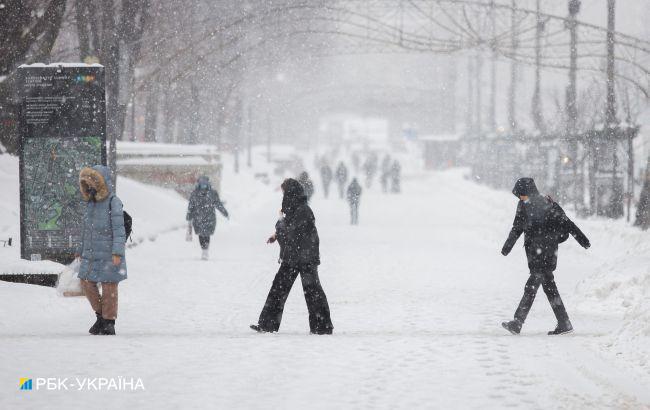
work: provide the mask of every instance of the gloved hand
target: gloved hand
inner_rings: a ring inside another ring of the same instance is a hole
[[[503,256],[507,256],[509,253],[509,251],[504,247],[503,249],[502,247],[501,253]]]
[[[188,224],[188,230],[186,236],[186,240],[187,242],[191,242],[192,240],[192,226],[191,224],[192,223]]]

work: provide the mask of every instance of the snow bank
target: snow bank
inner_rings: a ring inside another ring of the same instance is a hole
[[[17,258],[19,248],[0,247],[0,274],[13,275],[23,274],[32,275],[37,275],[58,274],[64,270],[64,265],[50,261],[28,261]]]
[[[598,271],[578,284],[577,290],[583,300],[580,309],[608,314],[621,312],[623,319],[619,330],[606,339],[605,348],[626,360],[634,362],[650,372],[650,233],[629,229],[615,231],[607,229],[600,233],[602,240],[609,241],[608,247],[618,247],[621,251],[612,251],[609,255],[617,255],[601,265]]]

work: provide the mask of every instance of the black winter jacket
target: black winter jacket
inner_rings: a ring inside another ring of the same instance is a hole
[[[276,223],[276,237],[280,246],[280,263],[292,266],[300,266],[311,265],[315,266],[320,264],[319,243],[319,238],[315,223],[315,218],[311,209],[305,202],[296,208],[290,215],[287,215]]]
[[[536,192],[531,192],[528,201],[519,201],[512,229],[502,249],[502,254],[508,255],[523,232],[525,234],[524,245],[531,273],[548,272],[554,271],[557,265],[558,244],[564,242],[571,234],[580,245],[586,248],[590,246],[589,240],[575,224],[567,217],[562,208],[548,197],[543,196]]]

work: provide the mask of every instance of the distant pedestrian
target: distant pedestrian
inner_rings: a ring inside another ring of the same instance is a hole
[[[347,200],[350,206],[351,222],[352,225],[358,225],[359,216],[358,214],[359,212],[360,196],[361,198],[362,188],[355,177],[353,179],[347,190]]]
[[[571,332],[573,328],[561,298],[555,282],[553,273],[557,266],[558,245],[566,240],[570,234],[586,249],[590,248],[590,243],[588,239],[572,221],[568,218],[560,206],[548,197],[541,196],[532,178],[522,178],[517,181],[512,193],[520,199],[511,231],[501,251],[504,256],[509,254],[521,234],[525,235],[524,244],[530,275],[525,287],[524,294],[514,316],[514,320],[502,323],[503,327],[513,334],[519,334],[541,284],[558,322],[555,330],[548,332],[549,335],[558,335]]]
[[[333,175],[331,167],[326,163],[324,163],[321,167],[320,171],[324,194],[325,198],[328,198],[330,185],[332,181],[333,177]]]
[[[280,267],[275,277],[257,324],[249,326],[254,330],[261,332],[278,332],[281,322],[285,303],[296,278],[300,275],[305,299],[308,309],[310,330],[312,334],[331,334],[333,330],[328,302],[318,276],[318,267],[320,263],[319,238],[313,213],[307,202],[303,187],[296,179],[286,179],[281,186],[283,193],[281,216],[275,227],[275,233],[266,241],[271,244],[277,240],[280,246]]]
[[[391,180],[392,170],[392,166],[393,164],[389,155],[386,155],[382,161],[381,170],[380,180],[382,187],[382,192],[386,193],[388,192],[389,182]]]
[[[378,158],[376,153],[370,153],[363,166],[363,169],[366,175],[366,188],[370,188],[373,180],[377,171],[378,165]]]
[[[84,292],[96,316],[96,321],[88,331],[94,335],[115,335],[115,322],[118,310],[118,283],[127,278],[127,271],[125,253],[126,234],[122,201],[114,193],[110,172],[106,166],[98,165],[91,168],[82,168],[79,179],[81,196],[86,204],[83,216],[82,241],[76,256],[80,259],[79,277]],[[101,286],[101,294],[98,286]]]
[[[393,164],[391,168],[391,181],[392,185],[391,188],[391,192],[396,193],[401,193],[401,167],[400,163],[396,160]]]
[[[340,162],[337,168],[335,176],[338,186],[339,192],[339,196],[342,200],[344,197],[345,189],[348,178],[348,170],[346,166],[343,162]]]
[[[305,194],[307,197],[308,203],[310,200],[314,193],[314,186],[313,182],[306,171],[303,171],[299,176],[298,180],[304,188]]]
[[[196,186],[189,199],[188,208],[186,218],[188,222],[188,240],[191,241],[192,227],[199,238],[200,246],[202,250],[202,259],[207,260],[209,256],[210,237],[214,234],[217,222],[216,213],[215,209],[219,211],[224,217],[229,218],[229,214],[219,196],[217,191],[213,189],[207,176],[202,176],[198,178]]]

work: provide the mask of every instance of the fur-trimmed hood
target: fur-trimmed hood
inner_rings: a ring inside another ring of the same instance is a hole
[[[105,166],[101,165],[97,165],[91,168],[87,166],[80,171],[79,181],[81,194],[84,201],[91,201],[91,196],[89,190],[93,187],[97,192],[95,199],[98,203],[108,198],[113,192],[112,184],[109,169]]]

